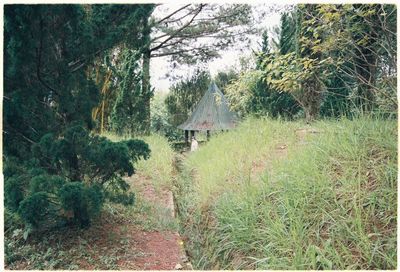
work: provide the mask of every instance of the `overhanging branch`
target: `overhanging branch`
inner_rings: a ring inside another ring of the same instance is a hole
[[[191,19],[188,22],[178,29],[166,39],[157,46],[150,49],[151,52],[159,49],[166,43],[173,38],[178,34],[184,29],[189,26],[198,15],[201,11],[205,4],[200,4],[199,8],[198,9]]]
[[[162,19],[156,22],[155,21],[155,25],[159,24],[164,21],[176,14],[182,10],[190,6],[192,4],[187,4],[189,5],[186,5],[182,7],[177,10],[176,10]]]

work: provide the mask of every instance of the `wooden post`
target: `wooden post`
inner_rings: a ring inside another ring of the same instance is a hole
[[[207,130],[207,141],[209,141],[210,137],[210,132],[211,131]]]
[[[185,135],[185,144],[188,145],[189,145],[189,131],[187,130],[184,131]]]

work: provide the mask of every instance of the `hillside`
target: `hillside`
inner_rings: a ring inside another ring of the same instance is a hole
[[[395,121],[385,121],[363,118],[353,120],[319,121],[310,126],[303,123],[264,119],[251,119],[241,124],[237,130],[214,136],[211,141],[189,156],[181,165],[182,171],[177,181],[179,194],[178,198],[182,233],[195,268],[202,269],[396,269],[397,175],[397,127]]]

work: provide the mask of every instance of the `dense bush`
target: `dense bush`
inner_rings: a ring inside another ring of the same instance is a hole
[[[128,191],[130,186],[120,177],[124,175],[132,175],[135,170],[132,164],[139,160],[148,158],[150,151],[148,145],[139,140],[129,140],[114,143],[104,137],[90,135],[82,126],[74,126],[66,130],[65,134],[57,139],[51,134],[45,134],[39,142],[31,147],[35,158],[22,167],[11,160],[5,160],[5,203],[10,210],[17,211],[25,222],[37,227],[41,224],[46,224],[50,221],[56,221],[63,218],[71,222],[78,222],[83,226],[89,225],[90,217],[99,212],[105,198],[120,203],[133,204],[133,196]]]
[[[259,69],[252,71],[248,71],[243,73],[236,79],[231,82],[226,88],[227,97],[231,104],[231,108],[243,116],[251,114],[260,116],[264,116],[279,117],[277,116],[292,118],[300,109],[298,103],[287,93],[277,91],[270,87],[269,84],[265,83],[262,78],[262,73]]]

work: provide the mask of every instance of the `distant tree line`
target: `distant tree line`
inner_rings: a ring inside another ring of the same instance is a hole
[[[359,4],[351,5],[296,5],[293,11],[282,14],[278,37],[269,41],[267,32],[264,32],[262,50],[257,53],[257,69],[242,72],[237,80],[233,81],[227,88],[227,95],[231,101],[233,109],[244,114],[267,114],[271,116],[284,116],[292,118],[303,114],[308,122],[322,116],[336,116],[375,112],[396,116],[397,108],[396,88],[397,74],[397,35],[396,5]],[[273,50],[269,45],[275,45]]]
[[[349,5],[322,5],[306,4],[296,6],[289,12],[283,12],[279,26],[271,30],[266,30],[262,33],[260,50],[254,51],[255,67],[232,70],[234,74],[229,79],[224,87],[224,92],[230,102],[232,109],[242,116],[252,115],[290,118],[304,118],[309,122],[321,116],[328,117],[351,116],[363,113],[378,112],[387,116],[397,116],[396,84],[397,80],[397,28],[396,5],[359,4]],[[185,121],[207,88],[209,80],[204,70],[203,75],[199,72],[192,77],[175,84],[165,102],[168,110],[168,122],[176,126]]]

